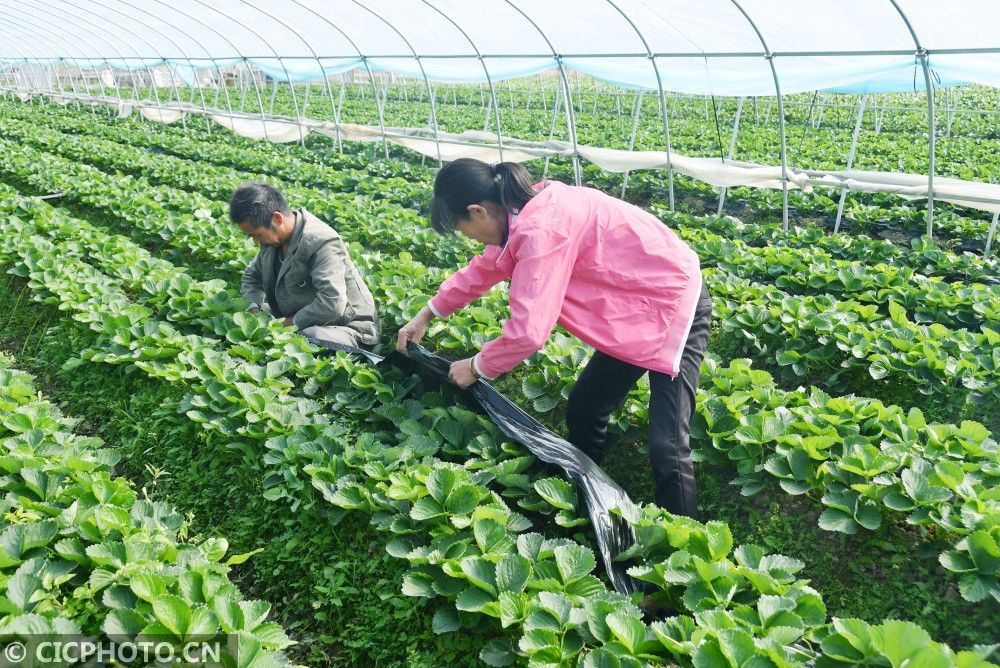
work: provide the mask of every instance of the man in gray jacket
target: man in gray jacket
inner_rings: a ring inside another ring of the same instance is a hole
[[[283,318],[285,325],[294,325],[306,335],[320,341],[359,347],[370,347],[378,341],[380,333],[373,298],[336,231],[304,209],[292,211],[282,194],[272,186],[257,182],[241,185],[234,193],[230,202],[230,218],[261,247],[244,272],[241,288],[242,295],[251,302],[251,311],[266,309],[275,317]]]

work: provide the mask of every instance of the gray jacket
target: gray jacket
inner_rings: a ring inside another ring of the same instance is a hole
[[[278,247],[262,246],[243,274],[241,292],[244,298],[263,307],[269,289],[273,289],[280,312],[286,315],[293,314],[293,324],[300,329],[312,326],[344,326],[358,331],[365,344],[372,345],[378,341],[380,333],[373,297],[348,254],[344,243],[335,230],[302,208],[295,212],[296,226],[290,241],[288,256],[275,276],[275,257],[281,251]]]

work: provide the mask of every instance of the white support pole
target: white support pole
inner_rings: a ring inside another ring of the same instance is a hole
[[[630,152],[634,149],[640,118],[640,113],[645,90],[640,90],[635,100],[633,112],[633,122],[628,145],[628,149]],[[624,199],[626,189],[630,173],[630,170],[626,170],[623,175],[623,181],[621,191],[620,198]]]
[[[490,128],[492,117],[491,113],[492,111],[492,102],[494,101],[490,97],[484,110],[484,118],[483,133],[488,132]]]
[[[928,237],[933,237],[934,199],[934,182],[936,155],[936,133],[934,91],[931,80],[926,51],[922,51],[919,57],[923,69],[928,98],[929,157],[927,210],[926,233]]]
[[[559,108],[560,109],[562,89],[557,87],[553,105],[553,110],[548,141],[552,141],[554,137]],[[550,156],[546,156],[543,171],[543,179],[547,177],[550,161]]]
[[[742,109],[745,101],[745,97],[740,97],[738,101],[731,138],[727,154],[727,160],[732,160],[735,150],[740,124]],[[721,187],[720,196],[716,215],[721,216],[722,214],[728,189],[725,187]]]
[[[335,116],[335,122],[337,127],[336,132],[336,142],[338,152],[343,153],[343,142],[340,130],[340,125],[342,121],[342,110],[346,94],[346,84],[342,74],[341,77],[341,82]],[[364,88],[362,87],[361,91],[363,92]]]
[[[855,158],[860,132],[863,122],[863,117],[868,95],[864,94],[860,102],[853,132],[851,145],[848,156],[846,169],[851,170]],[[839,233],[841,223],[848,189],[845,185],[841,190],[835,222],[833,233],[835,234]]]
[[[560,56],[557,60],[564,90],[565,106],[569,128],[570,138],[573,148],[573,153],[572,160],[574,172],[574,181],[576,186],[582,185],[582,172],[578,150],[577,136],[573,103],[573,99],[571,93],[570,84],[562,58]]]
[[[983,255],[984,258],[989,257],[998,224],[998,220],[1000,220],[1000,211],[994,214],[989,230]]]

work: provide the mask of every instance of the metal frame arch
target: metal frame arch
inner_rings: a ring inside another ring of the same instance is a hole
[[[59,93],[65,94],[62,83],[54,69],[55,63],[50,62],[45,64],[41,61],[47,61],[58,60],[61,64],[63,57],[53,57],[45,58],[39,55],[36,59],[37,62],[33,63],[23,56],[20,58],[24,60],[23,65],[34,65],[41,67],[48,68],[59,87]],[[32,32],[31,34],[37,39],[41,39],[41,33],[50,39],[43,39],[47,47],[51,48],[53,42],[50,40],[55,40],[63,44],[69,44],[68,40],[61,37],[58,38],[50,33],[44,32],[37,34]],[[33,28],[37,28],[42,31],[42,27],[21,17],[17,17],[20,21],[27,24]],[[49,90],[50,95],[55,92],[55,88],[50,85]],[[39,85],[38,92],[44,93]],[[28,77],[24,76],[25,81],[28,82]],[[9,23],[11,17],[7,17]],[[38,83],[36,76],[36,84]]]
[[[777,98],[777,102],[779,121],[781,170],[782,177],[782,227],[783,231],[788,231],[788,174],[787,153],[785,119],[783,101],[779,79],[774,62],[774,55],[769,48],[763,35],[751,16],[747,13],[738,0],[730,0],[748,22],[760,41],[765,53],[765,58],[768,62],[773,76]]]
[[[158,30],[156,31],[177,48],[183,58],[188,61],[188,65],[192,68],[192,71],[196,73],[196,69],[191,58],[179,44],[164,32]],[[152,13],[141,7],[134,5],[128,0],[117,0],[117,1],[158,21],[164,21],[164,19]],[[207,107],[203,90],[195,73],[195,83],[202,101],[203,107]],[[199,47],[207,54],[209,52],[201,42],[195,40]],[[178,105],[180,106],[179,93],[178,95]],[[90,0],[94,3],[98,0]]]
[[[413,52],[413,56],[419,67],[424,80],[425,86],[428,96],[431,114],[432,128],[434,133],[438,164],[439,168],[444,164],[441,155],[439,126],[436,113],[436,102],[431,90],[430,84],[422,60],[422,56],[416,51],[407,37],[389,21],[366,5],[359,0],[352,0],[356,5],[367,11],[388,27],[400,37],[409,49]]]
[[[362,57],[362,53],[353,40],[338,26],[310,7],[297,0],[290,0],[297,6],[307,11],[321,20],[343,36],[346,41],[357,51],[359,58]],[[324,83],[331,105],[331,113],[334,114],[334,120],[337,127],[336,129],[338,141],[340,134],[340,118],[334,103],[332,89],[325,68],[317,57],[317,62],[323,72],[323,77]]]
[[[674,187],[672,164],[672,151],[667,113],[662,80],[656,58],[643,33],[629,16],[616,4],[615,0],[606,0],[628,23],[633,29],[646,50],[657,80],[657,91],[667,150],[668,192],[669,208],[673,212],[675,208]]]
[[[3,93],[4,98],[9,91],[12,100],[16,98],[20,87],[15,78],[11,79],[13,63],[17,58],[10,55],[10,52],[1,49],[0,52],[6,62],[0,68],[0,72],[3,76],[6,88]]]
[[[246,59],[232,41],[223,33],[210,24],[201,23],[205,25],[230,46],[237,55],[236,57],[242,58],[244,64],[246,64]],[[266,121],[263,104],[259,88],[257,84],[256,77],[251,77],[255,93],[261,112],[261,116],[265,138],[267,138]],[[168,4],[161,0],[154,0],[158,4],[178,13],[196,22],[200,21],[199,18],[190,14],[186,11]],[[220,86],[225,94],[230,120],[235,120],[228,88],[223,80]],[[226,15],[222,14],[218,10],[214,10],[225,18],[230,18]],[[215,63],[217,59],[212,56],[211,60]],[[222,72],[216,63],[216,70]],[[243,25],[241,22],[237,22],[238,25]]]
[[[377,93],[373,74],[364,54],[352,38],[338,26],[312,8],[296,0],[292,0],[293,3],[302,8],[326,23],[343,36],[347,41],[357,52],[358,56],[362,61],[369,76],[373,94],[373,99],[377,97]],[[339,110],[333,106],[333,94],[326,76],[324,78],[331,103],[331,108],[337,128],[337,137],[339,142],[340,134],[340,117]],[[384,143],[386,134],[383,114],[376,103],[377,116]],[[319,62],[321,68],[325,73],[325,69]],[[339,147],[342,153],[342,141]]]
[[[127,60],[127,57],[116,47],[114,43],[107,39],[99,32],[93,32],[85,30],[88,35],[95,36],[106,43],[118,56],[122,61]],[[60,21],[64,21],[65,17],[49,10],[46,4],[46,9],[36,6],[35,9],[41,11],[50,16],[54,17]],[[122,101],[120,90],[115,82],[115,88],[120,104]],[[41,19],[36,14],[31,13],[27,14],[33,19]],[[83,18],[88,24],[93,24],[88,19]],[[53,34],[47,31],[43,33],[50,36]],[[28,23],[35,25],[32,21]],[[78,29],[80,26],[73,26]],[[24,7],[19,7],[22,11]],[[138,55],[138,50],[134,52]],[[104,62],[107,64],[106,57]],[[10,18],[9,12],[7,17]],[[69,29],[67,32],[72,33]]]
[[[154,28],[145,22],[128,15],[128,18],[146,27],[151,29],[157,34],[165,38],[172,43],[174,47],[178,48],[184,58],[187,58],[183,51],[176,42],[165,34],[161,30]],[[177,84],[173,69],[170,68],[166,58],[162,58],[164,66],[167,67],[176,97],[180,106],[180,98],[177,89]],[[151,83],[154,89],[156,99],[158,107],[162,110],[163,106],[160,101],[158,92],[155,85],[155,78],[151,72]],[[116,9],[104,4],[98,0],[89,0],[90,2],[113,12],[117,11]],[[130,7],[134,7],[123,0],[117,0]],[[148,15],[153,16],[147,12],[143,12]],[[146,69],[151,70],[148,66]]]
[[[263,43],[267,44],[267,40],[258,32],[241,21],[224,13],[202,0],[192,0],[229,20],[233,21],[259,38]],[[264,111],[263,103],[257,86],[255,77],[251,77],[261,110],[262,122],[262,127],[264,134],[266,140],[267,138],[267,121]],[[285,72],[287,78],[290,80],[290,76],[279,54],[273,48],[269,46],[275,57]],[[301,129],[299,126],[300,140],[304,140]],[[235,46],[231,44],[236,52],[239,53]],[[247,58],[244,54],[243,59],[247,63]],[[296,116],[297,114],[297,103],[296,106]],[[160,0],[160,4],[165,4]],[[294,99],[294,90],[293,92],[293,101]]]
[[[575,113],[572,107],[569,84],[564,65],[562,61],[562,57],[557,51],[545,32],[541,29],[537,22],[511,0],[504,1],[529,22],[547,44],[556,62],[560,77],[560,81],[563,87],[563,93],[566,98],[566,110],[573,153],[574,175],[575,185],[580,186],[582,182],[582,177],[578,147],[575,119]],[[554,110],[552,126],[554,133],[555,119],[555,108],[556,104],[554,101]],[[548,159],[546,159],[546,171],[548,167]],[[542,96],[544,104],[544,92]]]
[[[40,31],[39,33],[31,32],[36,38],[42,35],[56,40],[56,35],[49,31],[44,30],[44,28],[33,21],[18,15],[17,19]],[[97,33],[92,33],[87,30],[87,35],[94,35],[98,36],[106,42],[117,53],[120,58],[125,59],[125,56],[109,41],[105,39]],[[41,10],[48,14],[62,21],[63,17],[52,12]],[[42,20],[42,18],[32,13],[26,14],[32,19]],[[59,41],[66,44],[70,43],[68,38],[59,38]],[[61,30],[69,34],[73,32],[60,25]],[[14,18],[9,12],[5,18],[11,20]],[[24,8],[20,6],[16,8],[24,12]],[[35,9],[42,9],[36,6]]]
[[[124,30],[146,44],[158,56],[160,60],[166,60],[155,46],[150,42],[130,29],[113,20],[104,17],[100,17]],[[93,25],[97,26],[94,22],[90,20],[89,16],[97,16],[92,13],[88,13],[82,8],[74,5],[73,7],[82,10],[88,17],[81,17],[77,14],[71,13],[70,15],[82,20],[84,20]],[[157,107],[162,108],[161,102],[159,98],[159,95],[154,84],[154,96]],[[56,9],[43,0],[37,0],[52,10],[50,14],[56,14]],[[139,103],[137,91],[133,86],[134,99]],[[138,56],[139,51],[133,48],[136,54],[138,59],[142,60],[142,56]],[[151,80],[155,84],[154,77],[150,74]]]
[[[13,84],[10,74],[11,66],[11,61],[16,60],[16,57],[12,57],[9,52],[0,48],[0,54],[5,62],[0,67],[0,74],[2,74],[7,88],[3,91],[4,97],[8,91],[13,99],[16,95],[16,91],[17,87]]]
[[[60,36],[58,37],[51,32],[44,30],[44,27],[37,24],[32,20],[19,16],[15,18],[8,13],[6,17],[7,21],[17,20],[41,31],[40,33],[31,32],[35,39],[42,39],[50,44],[49,40],[44,40],[41,35],[56,40],[60,43],[65,44],[70,44],[69,38]],[[40,17],[34,14],[29,14],[30,19],[41,19]],[[71,81],[71,85],[73,86],[74,95],[76,92],[75,84]],[[65,93],[62,89],[62,84],[59,80],[60,92]],[[60,57],[57,59],[61,62],[65,61],[65,57]],[[53,74],[58,82],[58,78],[53,69]],[[69,36],[73,31],[65,30]],[[49,63],[48,67],[53,67],[53,65]],[[44,60],[43,58],[39,58],[39,60]],[[80,105],[78,101],[76,105]],[[26,62],[25,64],[31,64]],[[27,83],[27,78],[25,80]]]
[[[294,84],[289,73],[282,57],[275,52],[279,63],[285,72],[287,82],[290,88],[292,100],[296,118],[296,124],[299,134],[300,145],[304,148],[304,134],[301,123],[302,117],[300,113],[296,94]],[[244,4],[278,22],[293,33],[301,42],[305,44],[319,64],[319,58],[315,51],[312,47],[297,30],[287,24],[284,20],[253,4],[248,0],[239,0]]]
[[[478,47],[468,34],[457,22],[427,0],[421,0],[421,2],[429,7],[444,18],[450,23],[463,35],[475,52],[483,68],[489,88],[497,126],[496,131],[498,142],[498,148],[500,161],[503,162],[503,144],[500,118],[498,105],[494,86],[483,56]]]
[[[33,82],[29,80],[28,76],[22,73],[25,84],[28,86],[27,91],[29,94],[36,90],[40,93],[44,92],[38,82],[37,79]],[[45,43],[50,45],[54,44],[41,35],[48,36],[48,33],[35,33],[34,29],[39,27],[27,22],[32,27],[28,29],[28,35]],[[8,14],[7,16],[0,16],[0,21],[4,22],[20,30],[25,30],[24,25],[18,22],[24,19],[13,20]],[[23,56],[13,58],[16,60],[22,60],[21,66],[32,64],[29,59]],[[44,60],[40,54],[36,56],[36,60]],[[33,48],[25,50],[35,51]],[[34,64],[42,65],[39,62]],[[18,88],[20,91],[20,84]]]
[[[936,144],[936,130],[933,86],[931,80],[928,62],[928,52],[922,45],[909,19],[896,0],[889,0],[903,21],[913,40],[916,49],[915,56],[920,61],[923,71],[928,102],[928,125],[929,151],[927,207],[927,219],[926,234],[931,237],[933,233],[934,195],[933,187],[934,183]]]

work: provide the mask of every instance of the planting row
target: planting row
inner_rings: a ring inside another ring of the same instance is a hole
[[[797,665],[821,657],[828,665],[916,657],[948,664],[988,665],[975,653],[956,654],[930,640],[920,628],[899,621],[873,626],[850,619],[827,624],[821,598],[793,574],[803,565],[749,546],[734,549],[725,525],[669,517],[657,509],[622,508],[640,537],[630,556],[645,562],[632,571],[637,577],[660,585],[661,596],[686,614],[647,626],[626,598],[608,592],[590,575],[596,563],[591,550],[568,539],[548,539],[526,531],[531,524],[481,485],[497,476],[497,469],[435,461],[429,442],[412,433],[397,449],[376,441],[381,435],[346,443],[337,425],[318,420],[290,424],[259,413],[255,402],[245,401],[246,413],[228,420],[241,439],[266,440],[270,463],[280,472],[290,459],[309,462],[302,471],[323,496],[344,507],[374,512],[377,524],[402,535],[389,548],[415,564],[403,587],[410,594],[444,596],[455,601],[457,610],[438,614],[435,625],[443,631],[476,624],[473,611],[494,617],[522,633],[517,649],[538,664],[585,657],[594,666],[614,658],[624,665],[672,661],[717,666],[720,660],[742,664],[754,655],[780,665]],[[113,282],[62,255],[54,262],[20,260],[24,248],[45,249],[45,239],[29,236],[4,245],[5,263],[21,264],[36,295],[52,300],[112,338],[144,332],[145,341],[122,356],[121,343],[111,356],[132,357],[139,367],[177,382],[200,384],[217,399],[233,397],[224,389],[231,375],[253,368],[219,353],[212,378],[199,378],[199,370],[177,373],[188,357],[176,351],[196,337],[167,336],[171,327],[139,316],[139,308],[114,291]],[[344,399],[341,409],[394,427],[400,423],[398,412],[417,409],[402,390],[382,381],[378,374],[339,357],[332,363],[341,377]],[[513,659],[513,648],[495,642],[484,650],[483,658],[498,665]],[[554,502],[566,505],[565,488],[535,480]],[[112,331],[108,319],[128,313],[136,324]],[[455,453],[467,457],[473,444],[453,435]],[[523,456],[505,460],[508,468],[524,466]],[[443,438],[436,449],[451,449]],[[895,649],[904,637],[906,650]],[[420,428],[414,418],[408,429]]]
[[[795,493],[814,492],[829,509],[820,524],[825,528],[853,533],[859,527],[879,529],[884,511],[909,511],[921,506],[923,515],[908,518],[915,523],[937,523],[943,532],[961,537],[983,530],[988,534],[996,522],[996,500],[987,493],[996,484],[991,472],[997,469],[997,447],[982,426],[969,422],[960,426],[936,425],[932,432],[896,433],[903,411],[868,400],[836,399],[817,393],[777,391],[769,375],[736,362],[726,370],[713,365],[706,370],[706,382],[712,383],[707,397],[703,397],[698,412],[710,427],[713,448],[732,454],[746,494],[759,491],[770,474],[779,478],[789,491],[785,478],[794,469]],[[245,356],[248,342],[264,345],[275,329],[261,328],[259,320],[243,313],[229,314],[224,310],[239,305],[239,299],[225,294],[222,281],[197,282],[125,240],[104,233],[36,201],[18,200],[12,211],[33,217],[30,227],[9,227],[7,235],[36,233],[73,246],[142,295],[143,302],[158,309],[169,320],[182,323],[197,323],[236,344],[230,353]],[[879,471],[881,485],[865,498],[855,493],[848,518],[839,522],[828,520],[844,505],[844,496],[824,495],[841,481],[823,473],[858,456],[853,450],[863,445],[867,456],[889,438],[905,443],[893,457],[882,458]],[[545,359],[523,379],[523,387],[530,391],[550,368],[565,373],[560,356],[587,354],[567,336],[541,354]],[[784,418],[764,429],[746,418],[747,387],[759,387],[766,398],[752,412],[762,417],[769,408],[794,406],[800,414],[794,418],[785,410]],[[315,392],[325,374],[300,351],[296,351],[297,364],[285,366],[301,383],[310,382]],[[840,413],[845,402],[856,413],[877,406],[862,440],[853,432],[858,416],[845,419]],[[926,463],[958,466],[963,475],[943,482],[938,474],[924,470]],[[270,352],[248,358],[254,361],[269,360],[268,371],[280,369],[282,349],[280,338]],[[372,287],[402,320],[406,318],[405,309],[376,283]],[[449,336],[451,329],[443,329],[433,338],[453,349],[468,345],[465,340]],[[975,569],[975,578],[996,579],[996,569],[989,563]],[[919,472],[921,485],[938,488],[929,499],[910,483]],[[953,435],[958,445],[939,448],[935,444],[941,433]],[[718,405],[735,407],[722,421]],[[631,409],[641,417],[645,404],[635,402]],[[748,451],[749,434],[757,434],[753,449]],[[220,416],[210,413],[201,417],[216,421]],[[980,515],[959,510],[976,507]],[[568,376],[562,385],[567,388],[573,379]],[[785,468],[774,463],[784,457]],[[969,552],[968,545],[959,545],[959,550]],[[267,382],[278,383],[273,373]],[[953,488],[942,496],[946,484]],[[409,284],[420,278],[411,274]]]
[[[230,567],[245,561],[251,555],[234,555],[225,560],[228,544],[222,537],[188,542],[184,517],[167,503],[139,496],[129,481],[111,474],[119,455],[96,438],[78,436],[71,431],[76,423],[36,392],[31,376],[15,369],[11,358],[0,354],[0,440],[3,452],[4,519],[0,555],[4,607],[1,625],[6,639],[21,638],[34,651],[44,639],[64,639],[76,635],[112,640],[122,645],[133,643],[141,658],[143,643],[172,645],[179,655],[200,656],[214,665],[253,667],[288,665],[280,650],[292,644],[278,624],[266,621],[270,607],[266,602],[244,600],[229,578]]]

